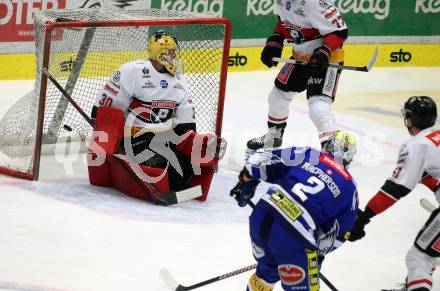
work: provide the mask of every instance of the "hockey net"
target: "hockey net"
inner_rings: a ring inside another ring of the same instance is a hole
[[[164,30],[176,36],[179,42],[180,54],[179,59],[184,65],[184,71],[188,84],[188,93],[196,108],[197,129],[201,132],[215,132],[221,134],[222,118],[230,37],[230,25],[228,20],[221,18],[209,18],[196,14],[156,9],[135,10],[80,9],[76,10],[47,10],[36,14],[34,18],[36,37],[36,77],[34,90],[21,98],[0,120],[0,173],[31,179],[38,179],[41,149],[46,144],[53,144],[67,138],[86,139],[91,136],[91,127],[41,71],[46,67],[50,73],[73,98],[86,114],[90,114],[96,96],[106,80],[115,73],[122,64],[138,59],[148,59],[146,47],[150,36],[157,30]]]

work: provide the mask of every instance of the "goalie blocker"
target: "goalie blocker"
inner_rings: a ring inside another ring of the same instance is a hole
[[[195,197],[200,201],[206,201],[212,179],[219,160],[223,157],[226,147],[226,141],[213,134],[201,134],[191,130],[182,135],[176,145],[176,154],[190,158],[192,169],[183,168],[183,171],[192,170],[193,174],[187,190],[180,191],[180,197],[169,199],[175,192],[170,187],[169,163],[163,168],[135,162],[133,158],[125,154],[121,147],[123,143],[125,126],[125,118],[123,113],[120,109],[108,107],[99,107],[94,124],[92,140],[89,146],[88,165],[89,180],[92,185],[115,188],[127,195],[132,197],[165,205],[176,203]],[[195,191],[201,188],[201,195],[194,195]]]

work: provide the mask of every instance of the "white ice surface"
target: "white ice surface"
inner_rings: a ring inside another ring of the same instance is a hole
[[[254,263],[249,242],[247,220],[251,209],[238,207],[227,194],[236,181],[237,170],[241,167],[245,143],[249,138],[263,134],[266,126],[267,105],[266,96],[271,89],[276,72],[229,73],[223,131],[229,146],[227,154],[221,164],[221,170],[215,175],[208,201],[203,203],[192,201],[168,207],[161,207],[126,197],[111,189],[89,186],[83,156],[43,156],[40,181],[32,182],[0,176],[0,290],[106,290],[155,291],[168,290],[157,274],[161,268],[168,268],[180,283],[190,285]],[[335,106],[338,126],[355,132],[359,140],[359,153],[350,171],[358,183],[362,206],[373,196],[392,170],[399,146],[408,136],[404,129],[395,125],[400,123],[397,117],[402,101],[412,94],[432,94],[440,101],[439,69],[375,69],[369,73],[344,72]],[[417,204],[421,197],[426,197],[433,201],[433,195],[419,185],[414,192],[383,214],[375,218],[367,228],[367,237],[356,243],[347,243],[326,258],[322,271],[340,291],[376,291],[403,281],[406,275],[404,258],[417,232],[429,215]],[[300,94],[292,106],[284,145],[318,145],[315,128],[308,117],[304,94]],[[0,82],[0,117],[15,99],[32,89],[33,81]],[[250,272],[204,287],[199,290],[244,290]],[[435,274],[435,290],[440,290],[440,274]],[[371,108],[387,109],[387,112],[371,112]],[[258,188],[257,196],[264,192],[265,184]],[[275,290],[282,290],[278,284]],[[323,285],[321,290],[329,290]]]

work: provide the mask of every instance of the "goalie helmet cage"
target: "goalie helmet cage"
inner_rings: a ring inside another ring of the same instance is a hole
[[[164,30],[176,36],[180,50],[179,59],[184,65],[184,73],[188,83],[188,94],[195,104],[197,128],[199,132],[214,132],[221,136],[222,121],[230,41],[231,27],[229,20],[224,18],[210,18],[199,14],[156,9],[129,10],[99,9],[47,10],[36,13],[34,19],[35,24],[36,76],[34,91],[25,95],[10,108],[0,121],[0,173],[31,180],[38,180],[41,151],[44,144],[53,144],[60,140],[68,138],[84,139],[91,136],[92,130],[82,117],[43,73],[43,68],[47,68],[50,73],[85,112],[90,115],[96,96],[110,76],[117,78],[117,70],[122,64],[139,59],[148,59],[146,46],[152,33],[158,30]]]

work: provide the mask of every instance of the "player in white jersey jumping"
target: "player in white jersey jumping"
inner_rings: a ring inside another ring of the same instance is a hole
[[[405,124],[412,138],[403,144],[400,149],[397,164],[392,176],[388,178],[380,190],[368,203],[364,211],[359,211],[358,216],[350,236],[348,240],[353,241],[361,239],[365,234],[364,228],[374,216],[386,210],[400,199],[410,193],[418,183],[426,184],[434,193],[440,203],[440,130],[434,127],[437,116],[436,105],[432,98],[425,96],[412,96],[404,105],[402,112]],[[437,264],[436,260],[440,255],[440,207],[433,212],[424,226],[417,236],[414,245],[407,254],[406,261],[408,272],[405,286],[398,290],[419,291],[438,290],[433,288],[432,272]]]
[[[289,106],[294,96],[306,89],[309,107],[309,115],[317,128],[320,141],[325,149],[325,143],[330,143],[336,131],[335,119],[331,110],[331,106],[335,98],[338,81],[341,71],[337,69],[328,68],[329,62],[342,64],[344,59],[343,44],[348,36],[348,29],[339,10],[333,4],[333,0],[276,0],[275,5],[275,11],[279,15],[278,22],[274,30],[274,34],[267,39],[266,45],[261,54],[261,61],[269,67],[276,66],[277,62],[273,61],[272,57],[281,57],[284,41],[294,44],[294,52],[292,58],[296,60],[309,62],[308,66],[285,64],[277,76],[274,86],[268,97],[269,108],[268,117],[268,131],[264,136],[249,140],[247,144],[248,148],[255,149],[281,146],[284,132],[289,114]]]
[[[92,118],[96,118],[94,130],[105,128],[107,132],[114,132],[113,128],[108,129],[107,119],[113,122],[118,118],[110,116],[114,113],[107,108],[116,109],[123,112],[123,127],[125,131],[125,138],[117,142],[121,144],[116,153],[122,153],[136,162],[145,166],[156,168],[166,168],[169,176],[169,187],[173,190],[181,190],[189,187],[194,177],[194,162],[201,162],[198,166],[212,168],[218,161],[220,146],[216,147],[211,159],[201,161],[199,156],[195,158],[193,150],[198,149],[205,152],[208,146],[220,144],[223,140],[212,134],[196,134],[195,108],[187,93],[187,84],[184,74],[177,71],[179,50],[177,39],[172,35],[163,31],[153,32],[148,43],[149,60],[137,60],[122,65],[116,73],[108,79],[97,96],[92,112]],[[91,170],[98,175],[102,175],[102,171],[97,168]],[[197,147],[193,144],[197,142],[201,143]],[[105,111],[100,117],[100,111]],[[130,131],[127,135],[127,127]]]

